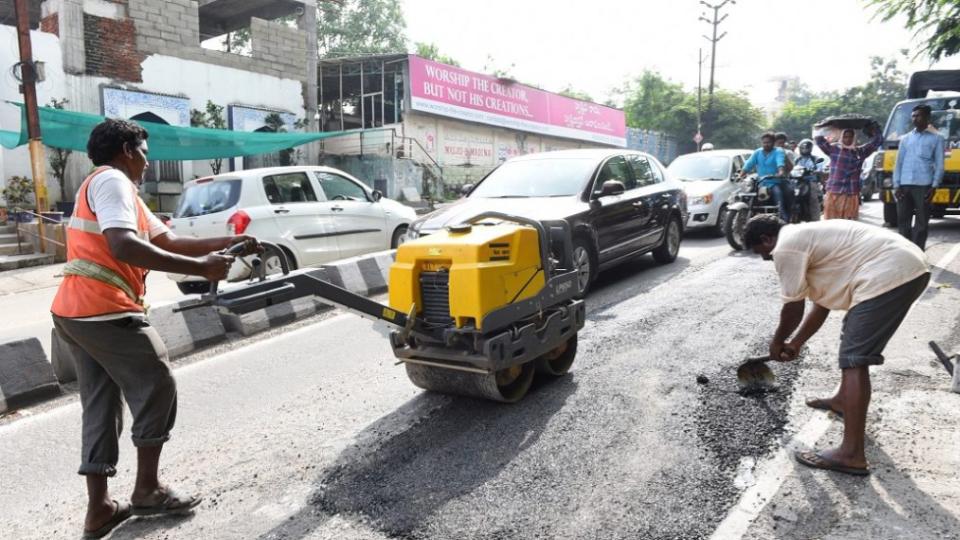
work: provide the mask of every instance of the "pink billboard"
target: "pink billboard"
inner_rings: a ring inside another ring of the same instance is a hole
[[[473,72],[410,55],[409,62],[412,108],[419,111],[476,122],[559,137],[590,141],[619,146],[626,146],[625,116],[623,111],[597,104],[570,98],[494,77]]]

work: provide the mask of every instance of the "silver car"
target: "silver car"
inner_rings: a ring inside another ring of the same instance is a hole
[[[706,151],[682,155],[676,158],[666,169],[675,180],[680,180],[687,197],[688,216],[685,230],[700,229],[709,229],[718,235],[722,235],[722,228],[727,202],[731,194],[739,189],[736,178],[753,151],[746,149]]]

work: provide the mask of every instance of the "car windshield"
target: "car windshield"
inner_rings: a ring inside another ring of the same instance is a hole
[[[932,107],[931,124],[945,140],[952,142],[960,141],[960,97],[929,99],[922,102],[912,102],[900,104],[894,111],[888,123],[885,134],[885,141],[890,142],[897,142],[905,134],[913,129],[911,114],[914,107],[920,103],[928,105]]]
[[[174,218],[190,218],[225,211],[235,206],[239,200],[241,188],[241,180],[237,179],[210,181],[188,185],[181,196],[180,203],[174,214]]]
[[[527,159],[515,161],[507,161],[491,173],[470,193],[469,197],[490,198],[515,198],[571,196],[581,193],[595,171],[598,160],[585,158],[553,158]]]
[[[673,177],[683,181],[714,180],[723,180],[729,176],[731,158],[727,156],[689,154],[691,155],[681,156],[674,160],[667,168]]]

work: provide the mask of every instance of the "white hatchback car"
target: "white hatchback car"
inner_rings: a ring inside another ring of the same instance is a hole
[[[731,194],[740,189],[736,178],[753,151],[745,149],[706,151],[682,155],[676,158],[667,168],[673,178],[681,181],[687,197],[688,216],[685,230],[709,228],[717,234],[721,234],[727,202]]]
[[[202,238],[238,234],[248,234],[281,247],[292,268],[314,266],[345,258],[396,247],[404,238],[409,224],[417,217],[413,209],[386,198],[347,173],[334,168],[315,166],[292,166],[246,170],[197,179],[186,183],[177,209],[168,225],[176,235]],[[198,277],[179,274],[168,274],[185,294],[206,292],[210,284]],[[240,280],[250,276],[249,266],[234,264],[227,280]],[[268,274],[279,271],[279,256],[267,254],[264,262]]]

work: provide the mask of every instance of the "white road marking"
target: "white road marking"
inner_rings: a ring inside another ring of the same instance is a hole
[[[755,475],[756,483],[744,492],[737,503],[730,511],[711,536],[709,540],[739,540],[745,535],[751,525],[778,491],[792,470],[791,463],[792,455],[795,450],[813,447],[829,428],[831,421],[830,416],[817,414],[813,416],[800,430],[795,437],[791,439],[769,459],[760,465]],[[935,263],[930,280],[932,284],[939,276],[960,254],[959,242]],[[915,302],[911,308],[911,312],[919,302]]]

